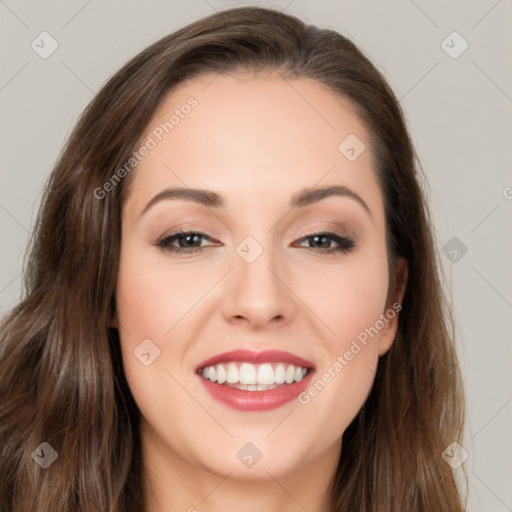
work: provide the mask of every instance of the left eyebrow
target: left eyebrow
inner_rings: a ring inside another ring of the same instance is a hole
[[[347,187],[341,185],[337,186],[331,186],[320,188],[308,189],[304,189],[293,195],[290,205],[293,208],[306,206],[332,196],[338,196],[347,197],[354,200],[362,206],[371,218],[372,216],[371,212],[365,201],[356,193]]]
[[[210,190],[185,188],[172,188],[164,190],[153,197],[147,204],[141,213],[141,216],[157,203],[166,200],[178,199],[195,202],[204,206],[211,208],[220,208],[225,206],[225,202],[222,196],[215,192]],[[365,201],[356,193],[346,186],[338,185],[312,189],[303,189],[293,195],[290,202],[290,208],[298,208],[307,206],[329,197],[336,196],[347,197],[354,200],[362,206],[372,218],[371,212]]]

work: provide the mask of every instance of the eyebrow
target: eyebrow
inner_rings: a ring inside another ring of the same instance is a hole
[[[141,216],[154,205],[164,200],[182,200],[194,202],[209,208],[220,208],[225,206],[225,202],[222,196],[215,192],[203,189],[181,188],[171,188],[164,190],[153,197],[147,204],[141,213]],[[298,208],[307,206],[329,197],[336,196],[347,197],[354,200],[362,206],[371,217],[371,212],[365,201],[356,193],[347,187],[340,185],[335,186],[329,186],[321,188],[303,189],[296,193],[291,197],[290,208]]]

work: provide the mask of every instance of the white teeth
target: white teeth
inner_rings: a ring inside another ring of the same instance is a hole
[[[256,385],[256,369],[253,364],[247,363],[243,363],[239,370],[239,380],[240,384],[252,385]]]
[[[229,363],[227,369],[226,383],[235,383],[239,382],[239,374],[237,366],[233,363]]]
[[[293,382],[295,378],[295,368],[293,365],[289,365],[286,371],[285,381],[289,384]]]
[[[280,363],[276,366],[276,368],[274,372],[274,380],[276,384],[282,384],[285,382],[286,378],[286,370],[284,365]]]
[[[224,366],[225,365],[219,364],[217,366],[217,382],[220,384],[222,384],[227,381],[226,380],[227,376],[226,375],[226,370]]]
[[[257,371],[257,384],[263,384],[269,385],[275,383],[274,378],[274,371],[271,365],[267,363],[260,365]]]
[[[277,384],[267,385],[247,385],[236,383],[238,384],[226,384],[227,387],[230,387],[242,390],[251,391],[264,391],[273,389],[279,386],[275,385]]]
[[[231,362],[227,364],[220,364],[204,367],[201,373],[202,377],[213,382],[231,387],[252,391],[262,391],[275,388],[279,385],[288,384],[295,382],[299,382],[307,375],[307,368],[292,365],[285,363],[264,363],[255,365],[247,362],[239,363]]]

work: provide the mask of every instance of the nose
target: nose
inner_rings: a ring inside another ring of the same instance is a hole
[[[228,277],[227,290],[223,304],[223,314],[225,319],[231,323],[247,324],[253,331],[269,325],[284,325],[290,321],[295,311],[295,297],[286,284],[286,278],[283,274],[283,270],[279,271],[279,267],[270,250],[264,249],[262,254],[254,261],[249,263],[235,253],[234,269]]]

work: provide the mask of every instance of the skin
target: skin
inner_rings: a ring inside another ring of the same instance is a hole
[[[372,326],[387,311],[388,273],[383,198],[372,166],[368,132],[345,100],[318,82],[304,79],[292,80],[270,73],[258,75],[204,75],[190,79],[169,93],[149,123],[141,142],[192,95],[199,103],[135,168],[122,212],[122,244],[117,291],[117,314],[113,321],[120,329],[124,368],[131,391],[142,413],[141,433],[150,511],[309,511],[326,511],[325,494],[342,452],[341,436],[368,397],[379,357],[389,349],[396,333],[398,314],[305,406],[295,400],[272,411],[239,412],[211,399],[194,372],[197,364],[214,355],[237,348],[285,350],[316,363],[319,378],[366,328]],[[170,186],[210,189],[224,196],[225,206],[218,209],[179,199],[162,200],[143,212],[149,200]],[[362,198],[372,214],[351,197],[332,196],[305,207],[290,209],[290,198],[301,189],[343,184]],[[188,247],[202,249],[192,254],[174,254],[156,246],[158,239],[187,227],[208,236],[188,243]],[[329,238],[319,241],[306,237],[319,229],[354,239],[352,251],[321,255],[315,248],[336,248],[339,243]],[[350,133],[365,143],[366,150],[352,163],[337,148]],[[147,367],[132,353],[142,340],[150,338],[161,354]],[[253,263],[247,263],[235,250],[250,235],[264,251]],[[263,454],[251,469],[240,462],[236,453],[249,441]],[[407,272],[403,261],[398,271]]]

